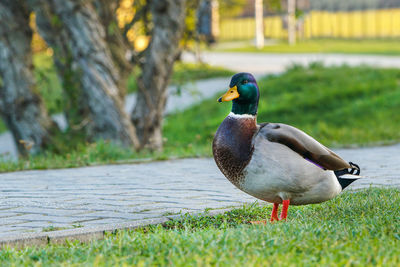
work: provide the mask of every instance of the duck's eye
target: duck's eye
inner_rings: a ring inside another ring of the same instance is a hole
[[[247,84],[248,82],[248,80],[244,80],[243,83],[243,84]]]

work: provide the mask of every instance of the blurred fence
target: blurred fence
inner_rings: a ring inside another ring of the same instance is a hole
[[[400,9],[393,9],[369,10],[343,12],[317,11],[310,11],[297,21],[297,33],[299,38],[309,39],[315,37],[350,38],[391,38],[400,37]],[[226,19],[221,21],[219,40],[240,40],[251,39],[255,37],[255,22],[254,18],[238,18],[234,19]],[[265,37],[269,38],[280,39],[287,38],[287,28],[285,24],[284,16],[269,16],[264,19],[264,29]]]

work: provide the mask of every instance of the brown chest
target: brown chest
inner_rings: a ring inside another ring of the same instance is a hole
[[[253,150],[252,141],[253,137],[257,130],[256,119],[253,117],[239,118],[235,116],[228,116],[222,123],[218,129],[214,138],[213,145],[213,153],[215,161],[221,171],[234,185],[238,186],[243,176],[243,170],[247,165],[251,158]]]

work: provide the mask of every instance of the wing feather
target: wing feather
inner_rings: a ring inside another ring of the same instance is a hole
[[[302,131],[292,126],[280,123],[265,123],[267,124],[262,124],[258,134],[263,136],[271,142],[275,142],[283,144],[299,154],[303,157],[328,170],[341,170],[347,168],[351,168],[351,166],[339,156],[335,153],[321,144],[313,138]]]

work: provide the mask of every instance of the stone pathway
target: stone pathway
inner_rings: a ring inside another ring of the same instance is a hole
[[[201,212],[207,208],[220,209],[254,202],[256,199],[238,190],[223,177],[212,159],[187,159],[128,165],[115,165],[44,171],[28,171],[0,174],[0,239],[24,233],[36,233],[57,228],[66,229],[83,226],[82,231],[87,227],[100,226],[130,222],[139,222],[146,219],[159,218],[189,212]],[[365,178],[354,183],[349,189],[365,188],[371,185],[400,187],[400,144],[391,146],[370,148],[336,150],[342,157],[360,164]]]
[[[239,72],[248,72],[260,75],[282,73],[289,65],[296,64],[307,65],[312,62],[320,62],[326,65],[339,65],[346,64],[352,66],[362,65],[363,64],[375,67],[387,67],[400,68],[400,56],[359,55],[349,54],[282,54],[254,53],[241,53],[219,52],[204,52],[202,58],[204,62],[216,66],[220,66]],[[188,62],[194,62],[196,61],[193,54],[185,53],[183,55],[183,59]]]
[[[173,161],[153,162],[145,164],[121,165],[115,165],[69,169],[40,171],[28,171],[0,174],[0,237],[27,232],[39,232],[53,227],[72,228],[78,226],[92,226],[155,218],[179,213],[202,211],[206,208],[221,208],[240,205],[241,203],[255,201],[250,197],[237,190],[225,179],[221,175],[211,159],[186,159]]]

